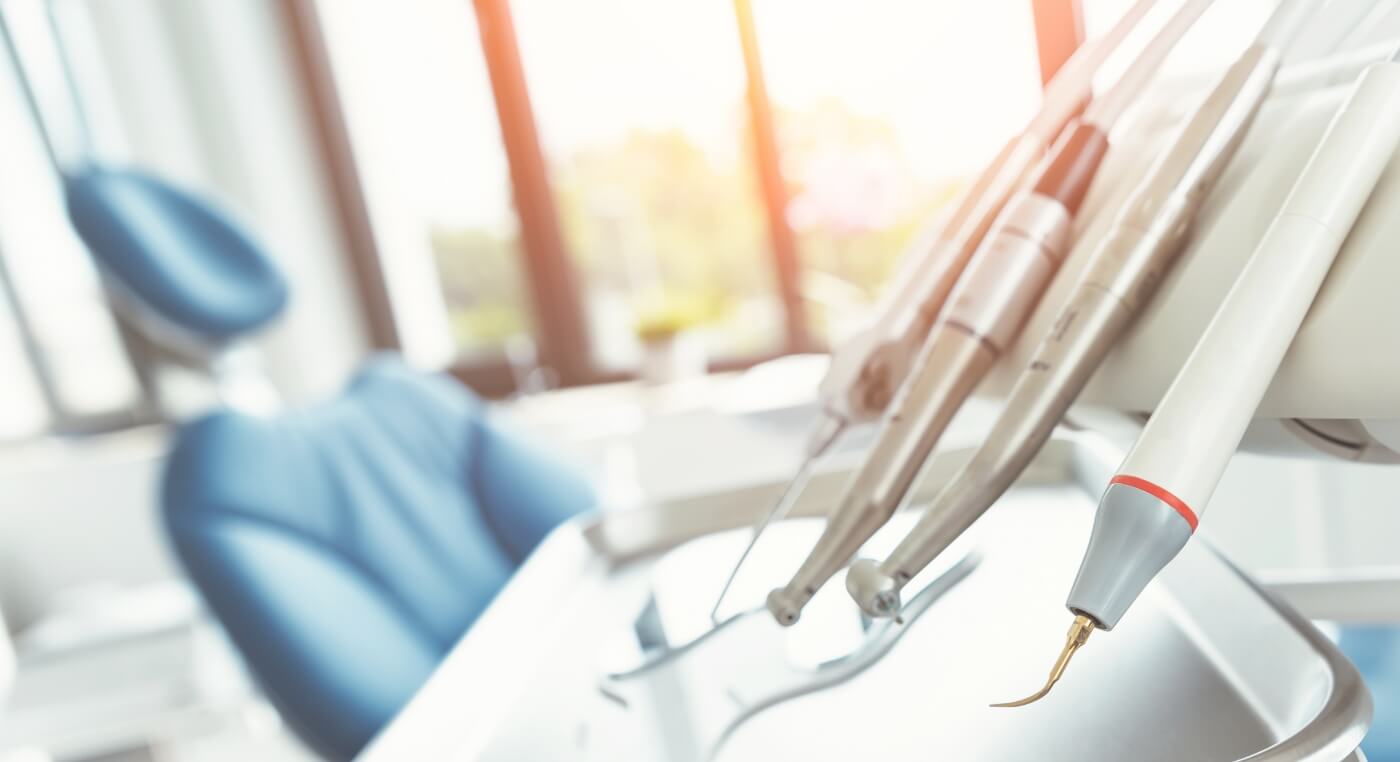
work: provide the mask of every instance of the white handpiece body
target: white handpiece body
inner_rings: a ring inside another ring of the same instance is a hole
[[[1149,581],[1185,545],[1349,231],[1400,142],[1400,62],[1375,63],[1362,74],[1354,92],[1339,111],[1275,219],[1110,484],[1101,500],[1089,546],[1068,602],[1072,611],[1092,617],[1102,627],[1110,630]]]

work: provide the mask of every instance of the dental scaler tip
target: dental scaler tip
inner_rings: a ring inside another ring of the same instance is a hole
[[[1068,632],[1065,646],[1057,659],[1046,683],[1039,691],[1021,700],[1004,703],[992,704],[993,707],[1019,707],[1033,703],[1045,697],[1062,676],[1070,660],[1076,651],[1085,644],[1097,625],[1093,619],[1080,613],[1075,619]]]

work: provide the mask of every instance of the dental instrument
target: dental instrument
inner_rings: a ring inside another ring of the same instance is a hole
[[[1112,630],[1147,585],[1186,544],[1354,222],[1400,144],[1400,54],[1367,69],[1325,133],[1277,216],[1102,496],[1086,551],[1066,604],[1075,617],[1066,645],[1043,688],[1028,698],[999,706],[1019,706],[1043,698],[1060,678],[1070,658],[1095,629]]]
[[[1263,27],[1254,42],[1238,57],[1182,129],[1169,151],[1158,159],[1095,248],[1086,269],[1009,394],[1002,411],[983,442],[963,468],[939,492],[914,528],[883,563],[861,558],[847,571],[847,591],[866,613],[878,617],[895,616],[900,608],[900,590],[921,570],[979,519],[1018,477],[1047,440],[1115,343],[1152,297],[1158,284],[1183,249],[1195,218],[1211,188],[1230,161],[1269,92],[1284,50],[1321,0],[1283,0]]]
[[[1102,38],[1085,45],[1069,58],[1046,87],[1041,107],[1023,131],[1011,140],[965,192],[952,212],[918,237],[867,327],[837,348],[817,392],[822,416],[806,443],[804,457],[793,479],[755,526],[750,541],[733,566],[709,615],[718,625],[720,609],[736,577],[767,527],[787,515],[815,468],[850,426],[879,418],[907,376],[913,360],[962,272],[1007,202],[1033,175],[1036,167],[1091,94],[1094,75],[1158,1],[1138,0]]]
[[[1210,0],[1188,0],[1177,9],[1112,87],[1087,107],[1082,117],[1071,125],[1037,173],[1033,187],[1010,200],[972,259],[920,351],[912,370],[882,421],[876,441],[832,514],[820,539],[787,585],[768,594],[767,607],[781,625],[792,625],[813,596],[895,512],[948,423],[1017,334],[1068,251],[1073,220],[1110,142],[1108,135],[1114,123],[1136,99],[1178,41],[1211,4]]]

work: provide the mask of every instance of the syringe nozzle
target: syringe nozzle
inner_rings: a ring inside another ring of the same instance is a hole
[[[1062,676],[1067,665],[1074,654],[1089,638],[1096,626],[1096,622],[1088,616],[1080,614],[1075,619],[1069,630],[1066,643],[1053,668],[1045,685],[1037,692],[1021,700],[1004,703],[992,704],[993,707],[1016,707],[1028,705],[1045,697]]]

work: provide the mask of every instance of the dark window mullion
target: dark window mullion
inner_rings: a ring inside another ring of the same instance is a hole
[[[308,101],[317,143],[326,172],[339,225],[372,345],[379,349],[402,349],[382,261],[364,194],[344,113],[336,88],[329,54],[314,0],[284,0],[279,3]]]
[[[530,99],[508,0],[474,0],[483,53],[489,74],[508,163],[518,219],[526,279],[534,313],[540,364],[555,369],[563,385],[587,383],[596,378],[579,280],[565,243]]]
[[[770,235],[778,294],[784,309],[786,333],[785,346],[788,352],[813,351],[817,345],[810,331],[801,288],[801,265],[795,237],[787,218],[788,196],[786,183],[782,174],[780,153],[776,139],[773,115],[764,77],[755,23],[750,0],[733,0],[747,80],[747,97],[758,181]]]
[[[1080,0],[1030,0],[1034,19],[1041,79],[1043,84],[1048,83],[1061,66],[1080,45],[1084,36],[1083,18]]]

